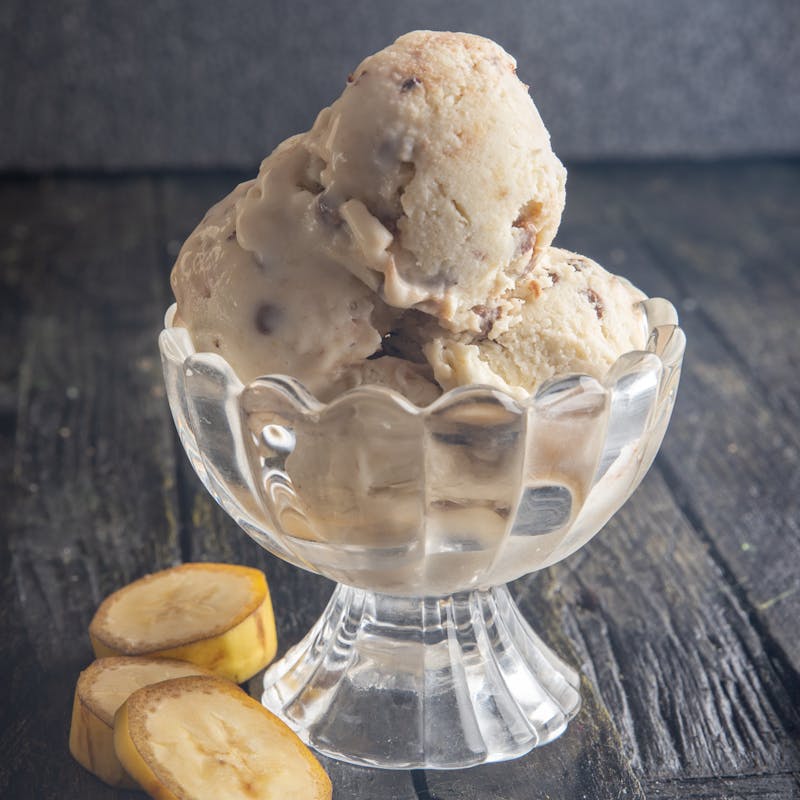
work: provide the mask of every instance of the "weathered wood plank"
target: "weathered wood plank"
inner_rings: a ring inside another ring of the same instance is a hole
[[[651,293],[662,293],[679,301],[689,344],[676,412],[664,446],[662,464],[686,514],[692,518],[751,607],[757,621],[787,661],[796,682],[800,673],[800,574],[794,566],[800,562],[800,438],[795,401],[798,389],[796,308],[800,297],[800,273],[780,242],[775,244],[769,232],[786,229],[798,206],[797,194],[792,195],[782,167],[758,167],[775,180],[763,179],[759,195],[752,181],[739,181],[735,165],[678,170],[665,168],[617,170],[612,174],[597,168],[573,175],[571,205],[561,240],[577,246],[596,245],[613,269],[621,254],[626,261],[618,267]],[[780,188],[784,221],[767,225],[763,221],[773,205],[753,199],[770,194],[773,183]],[[797,165],[785,165],[786,175],[798,175]]]
[[[764,402],[777,410],[789,408],[795,417],[800,411],[796,375],[800,360],[800,329],[796,323],[800,284],[800,255],[795,247],[800,229],[800,164],[792,162],[736,167],[654,169],[648,181],[629,182],[624,175],[618,186],[645,243],[649,243],[655,260],[668,269],[687,303],[706,318],[762,392]]]
[[[595,682],[623,738],[632,763],[644,776],[700,776],[800,769],[797,716],[786,705],[786,689],[770,661],[746,612],[678,508],[659,471],[653,471],[611,524],[579,552],[541,577],[537,595],[527,593],[527,584],[517,585],[523,607],[532,607],[533,615],[545,602],[561,610],[561,623],[583,656],[582,670]]]
[[[714,529],[718,537],[749,532],[739,517],[751,486],[773,492],[775,502],[771,511],[793,524],[795,501],[791,487],[763,487],[764,475],[781,473],[763,440],[764,428],[788,432],[776,415],[763,416],[764,401],[749,383],[715,329],[691,311],[683,315],[690,342],[676,412],[655,472],[602,535],[562,566],[576,575],[562,584],[568,598],[566,624],[587,655],[587,668],[595,676],[633,759],[646,775],[702,775],[782,769],[797,762],[797,719],[785,702],[786,692],[797,691],[796,677],[764,650],[761,626],[753,606],[711,544],[702,519],[683,497],[672,498],[676,474],[698,501],[715,509]],[[643,216],[640,228],[631,228],[629,210],[654,170],[632,168],[625,170],[592,168],[571,171],[569,210],[558,240],[629,276],[650,294],[661,294],[678,302],[684,297],[671,271],[663,271],[642,239],[650,231]],[[761,576],[762,586],[790,576],[796,544],[779,540],[762,508],[751,505],[752,518],[764,528],[774,561],[787,560],[777,574]],[[729,443],[741,441],[743,450],[757,452],[746,470],[730,460]],[[797,604],[789,603],[789,628],[780,630],[787,648],[796,647]],[[722,370],[734,377],[723,384],[715,379]],[[680,243],[681,228],[676,225],[672,236]],[[674,261],[673,271],[681,274],[681,261]],[[622,585],[629,596],[618,596]]]
[[[647,800],[797,800],[800,796],[800,778],[796,775],[786,774],[752,775],[711,778],[661,780],[646,782]]]
[[[72,692],[78,671],[92,659],[86,628],[99,599],[113,589],[145,572],[177,561],[172,438],[163,397],[155,340],[163,298],[163,284],[156,257],[152,187],[146,179],[131,180],[41,180],[0,186],[3,223],[18,233],[13,247],[2,252],[4,281],[14,283],[15,331],[3,326],[1,351],[18,355],[18,369],[4,373],[3,397],[15,396],[14,437],[3,458],[13,467],[3,488],[4,524],[2,642],[12,656],[4,668],[3,685],[12,688],[0,734],[0,793],[9,797],[118,797],[71,761],[66,745]]]

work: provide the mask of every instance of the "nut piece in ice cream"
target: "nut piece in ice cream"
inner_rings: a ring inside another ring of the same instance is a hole
[[[551,246],[519,285],[516,294],[522,301],[518,320],[509,328],[495,336],[491,316],[487,316],[485,336],[451,335],[444,331],[430,333],[424,348],[438,382],[445,390],[469,383],[490,384],[522,399],[551,377],[573,373],[587,374],[599,379],[621,355],[629,351],[645,349],[646,341],[645,321],[638,304],[646,296],[624,279],[610,273],[585,256]]]
[[[553,240],[564,205],[566,172],[550,147],[549,135],[523,83],[515,75],[515,61],[498,45],[483,37],[458,33],[415,31],[362,62],[351,75],[342,96],[320,113],[311,131],[292,140],[292,170],[278,165],[281,149],[267,158],[238,212],[238,239],[244,248],[258,254],[273,252],[280,237],[300,238],[308,261],[332,260],[349,270],[394,308],[417,307],[437,317],[445,328],[454,331],[480,331],[481,316],[476,307],[491,307],[499,317],[519,305],[511,295],[515,283]],[[289,205],[286,222],[275,225],[275,204]]]
[[[272,660],[277,648],[275,625],[269,592],[264,574],[257,569],[224,564],[189,563],[146,576],[122,588],[105,599],[91,621],[89,632],[95,655],[101,657],[116,655],[145,655],[174,658],[194,663],[236,682],[247,680]]]
[[[216,677],[187,677],[162,682],[136,691],[117,712],[114,725],[114,743],[117,754],[125,768],[150,795],[161,800],[206,800],[211,797],[232,800],[287,800],[292,797],[307,800],[330,800],[332,793],[331,781],[311,752],[286,725],[235,685]]]
[[[170,659],[139,657],[111,657],[97,660],[81,673],[75,691],[69,741],[70,750],[74,758],[85,768],[109,785],[125,788],[139,788],[134,780],[125,772],[116,755],[113,743],[113,723],[115,713],[133,692],[145,686],[168,679],[193,675],[214,675],[210,671],[187,662]]]

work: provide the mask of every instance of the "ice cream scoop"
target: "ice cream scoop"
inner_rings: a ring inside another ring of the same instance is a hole
[[[509,296],[516,281],[551,242],[559,224],[565,196],[565,170],[551,149],[549,135],[524,84],[516,77],[515,62],[500,46],[484,38],[468,34],[416,31],[364,60],[349,77],[343,95],[320,113],[312,129],[302,137],[291,169],[276,171],[275,158],[268,157],[239,211],[240,244],[256,252],[273,247],[275,232],[262,223],[272,203],[293,197],[308,258],[328,257],[351,272],[396,308],[417,307],[437,317],[444,326],[453,331],[480,331],[486,312],[498,317],[517,306]]]
[[[172,286],[179,306],[176,323],[188,327],[197,350],[217,353],[227,360],[245,383],[264,373],[293,374],[323,401],[361,383],[386,383],[406,392],[414,402],[428,402],[439,393],[429,369],[394,358],[378,366],[367,360],[381,346],[382,332],[390,327],[388,308],[365,284],[321,255],[308,259],[301,239],[276,236],[269,246],[255,252],[243,248],[236,237],[236,208],[254,182],[239,185],[232,193],[212,207],[182,247],[172,274]],[[279,166],[293,157],[291,141],[271,156]],[[278,225],[283,214],[290,218],[292,213],[279,206],[266,216],[272,225]]]
[[[623,353],[646,348],[646,327],[640,303],[646,296],[626,280],[609,272],[587,257],[551,246],[517,287],[516,295],[522,302],[518,317],[513,326],[493,337],[490,319],[485,336],[428,331],[424,351],[439,384],[445,389],[472,383],[489,384],[521,398],[551,378],[574,373],[586,374],[599,379]]]
[[[359,385],[374,383],[394,388],[419,405],[427,405],[444,390],[469,383],[488,383],[521,398],[553,375],[577,371],[599,376],[624,352],[644,346],[641,319],[635,303],[644,296],[588,259],[550,247],[564,207],[565,171],[550,147],[549,136],[525,86],[515,75],[515,62],[499,45],[475,35],[417,30],[363,61],[351,75],[341,96],[319,114],[311,130],[287,139],[263,160],[257,178],[238,187],[208,213],[181,250],[171,278],[178,306],[175,323],[187,327],[197,350],[220,353],[245,383],[265,374],[281,373],[296,377],[323,402]]]

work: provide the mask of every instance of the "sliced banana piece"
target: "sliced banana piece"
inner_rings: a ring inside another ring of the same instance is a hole
[[[188,563],[144,577],[113,593],[101,604],[90,625],[89,633],[96,656],[125,655],[145,655],[176,658],[207,667],[217,674],[240,683],[250,678],[273,659],[277,646],[274,617],[266,579],[260,570],[241,566],[207,563]]]
[[[229,682],[215,677],[187,677],[166,681],[143,688],[132,694],[115,715],[114,744],[119,760],[145,791],[158,800],[265,800],[330,800],[332,793],[331,781],[311,752],[286,725],[243,691]]]
[[[111,657],[97,660],[81,673],[75,691],[69,741],[70,752],[81,765],[108,784],[124,788],[139,788],[124,770],[114,750],[113,739],[113,722],[115,713],[133,692],[147,685],[169,679],[194,675],[214,675],[210,671],[187,662],[167,659],[124,657]]]

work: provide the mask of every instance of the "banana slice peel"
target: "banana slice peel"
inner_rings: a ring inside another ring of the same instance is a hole
[[[257,569],[234,565],[207,563],[188,563],[146,576],[122,588],[104,600],[90,624],[89,634],[96,657],[141,655],[179,659],[197,664],[237,683],[247,681],[273,659],[277,649],[277,640],[272,606],[265,576]]]
[[[310,751],[285,724],[232,683],[216,677],[195,676],[169,680],[145,687],[133,693],[116,713],[114,725],[114,746],[124,768],[152,797],[163,800],[278,800],[301,797],[305,800],[330,800],[332,793],[331,781]]]
[[[133,692],[147,685],[169,679],[194,675],[213,675],[209,671],[186,662],[164,659],[116,657],[101,659],[92,663],[80,676],[75,690],[69,740],[70,752],[81,765],[109,785],[124,788],[138,788],[137,784],[125,771],[115,753],[113,741],[113,722],[115,713]]]

